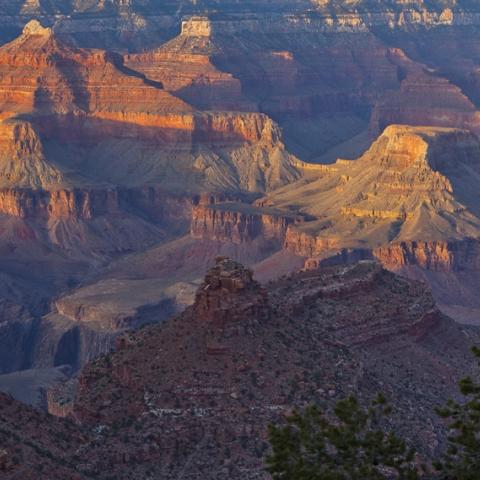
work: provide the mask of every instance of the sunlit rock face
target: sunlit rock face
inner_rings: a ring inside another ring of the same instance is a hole
[[[0,48],[0,109],[2,118],[7,119],[27,114],[33,127],[27,132],[17,129],[13,142],[21,135],[37,135],[36,151],[43,159],[44,176],[48,179],[57,174],[57,186],[71,184],[80,185],[105,182],[127,185],[163,184],[176,190],[191,191],[207,188],[260,191],[277,186],[298,176],[293,158],[284,150],[279,129],[267,116],[254,112],[239,113],[223,111],[200,112],[165,88],[161,71],[157,81],[127,66],[120,55],[98,50],[80,49],[67,46],[58,39],[51,29],[42,27],[36,20],[27,25],[19,38]],[[130,150],[127,158],[115,158],[112,140]],[[42,139],[55,145],[46,159],[41,145]],[[226,160],[232,173],[214,172]],[[13,175],[9,186],[22,186]],[[65,148],[65,143],[78,145],[73,152]],[[97,156],[95,164],[90,164],[89,155]],[[42,185],[42,181],[31,178],[31,184]],[[118,166],[112,170],[111,165],[115,160]]]

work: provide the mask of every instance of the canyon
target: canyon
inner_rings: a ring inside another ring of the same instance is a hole
[[[138,290],[140,296],[123,307],[114,304],[131,284],[106,280],[103,295],[89,295],[97,302],[114,302],[107,307],[78,305],[77,293],[61,295],[117,258],[167,241],[187,232],[193,207],[212,196],[254,196],[300,177],[304,164],[284,148],[279,127],[263,113],[255,112],[198,110],[165,89],[162,83],[128,67],[120,54],[97,49],[82,49],[63,43],[53,30],[32,19],[18,38],[0,48],[0,115],[1,161],[0,219],[4,248],[10,252],[2,266],[6,276],[18,284],[12,303],[28,310],[24,319],[6,318],[5,339],[25,329],[25,338],[9,350],[18,360],[0,368],[6,373],[22,368],[39,367],[50,368],[66,363],[77,369],[90,359],[109,348],[116,332],[175,312],[176,299],[162,292],[169,285],[157,283],[145,294],[146,280]],[[40,298],[30,299],[30,281],[44,274],[46,268],[49,273],[42,281],[45,290]]]
[[[274,238],[281,248],[304,260],[308,266],[332,263],[347,263],[364,259],[375,259],[388,269],[429,282],[437,299],[454,316],[457,307],[460,321],[471,307],[470,320],[478,314],[478,304],[472,300],[478,287],[478,253],[479,200],[476,187],[479,173],[480,143],[471,131],[438,127],[415,127],[390,125],[358,160],[337,160],[334,164],[313,166],[299,181],[276,190],[255,201],[253,207],[227,202],[193,208],[192,234],[211,239],[248,243],[258,236]],[[448,292],[456,283],[456,296]]]
[[[246,1],[32,1],[0,0],[0,390],[16,397],[0,396],[0,406],[24,419],[34,418],[46,439],[39,441],[22,420],[24,478],[38,478],[35,465],[44,462],[65,478],[88,478],[109,471],[121,478],[200,478],[202,471],[216,472],[214,478],[262,478],[261,459],[266,450],[265,427],[293,407],[305,406],[311,398],[329,403],[354,390],[364,401],[382,385],[410,420],[394,428],[441,448],[446,435],[438,421],[419,418],[417,400],[423,412],[454,392],[455,380],[470,370],[468,346],[477,341],[480,322],[480,197],[480,97],[478,93],[480,9],[475,1],[276,0]],[[52,435],[72,433],[72,449],[60,454],[50,445]],[[0,472],[20,472],[9,445],[0,455]],[[39,409],[67,419],[50,421]],[[74,449],[84,451],[89,462],[76,459]],[[323,366],[314,381],[315,365]]]
[[[477,304],[473,290],[477,280],[475,195],[472,174],[478,119],[472,78],[477,50],[471,41],[465,51],[456,47],[475,30],[477,12],[471,5],[428,9],[421,3],[406,8],[394,4],[374,11],[364,1],[344,16],[333,14],[336,5],[295,2],[267,14],[270,6],[223,6],[225,13],[203,17],[200,5],[177,17],[172,5],[164,5],[165,36],[154,46],[155,35],[138,19],[139,39],[147,35],[153,43],[145,50],[138,49],[132,30],[130,51],[97,27],[108,11],[97,5],[83,6],[71,17],[52,5],[9,10],[20,22],[34,16],[17,37],[0,47],[0,130],[2,241],[11,258],[1,261],[6,275],[20,289],[8,303],[24,309],[25,320],[14,320],[12,329],[26,329],[26,346],[52,337],[52,346],[18,358],[23,368],[55,368],[62,359],[77,369],[110,345],[116,332],[164,317],[192,302],[192,291],[216,254],[228,254],[251,265],[263,280],[305,265],[375,258],[389,269],[428,281],[447,312],[463,321],[476,323]],[[443,148],[451,149],[451,158],[472,156],[472,164],[462,167],[469,186],[443,161],[448,172],[427,173],[428,165],[402,172],[403,163],[375,162],[375,156],[403,156],[421,157],[422,142],[429,143],[428,157],[433,161]],[[26,300],[25,272],[18,272],[27,257],[40,277],[46,264],[51,274],[40,297]],[[337,157],[358,158],[377,137],[370,150],[371,165],[361,157],[357,169],[392,168],[391,178],[363,175],[363,185],[353,188],[356,162],[336,161]],[[457,61],[451,68],[433,43],[445,29]],[[113,4],[108,14],[130,16],[136,4],[121,6]],[[416,214],[422,189],[436,192]],[[405,132],[387,125],[402,123],[424,128]],[[44,354],[64,343],[73,354]],[[145,6],[144,14],[157,26],[155,6]],[[457,295],[445,295],[454,282]],[[308,199],[305,191],[320,190]],[[329,182],[337,185],[320,193]],[[132,298],[122,303],[126,291]],[[6,373],[19,367],[3,367]]]

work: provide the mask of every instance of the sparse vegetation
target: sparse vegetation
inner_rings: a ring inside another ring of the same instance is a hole
[[[392,478],[392,474],[403,480],[414,480],[418,478],[416,469],[413,465],[414,450],[406,446],[405,442],[391,432],[386,432],[382,427],[382,418],[391,412],[383,397],[379,396],[368,409],[362,408],[356,398],[352,397],[339,401],[336,405],[332,418],[316,406],[309,406],[303,413],[295,412],[287,418],[287,426],[270,426],[269,437],[272,447],[272,452],[267,458],[268,470],[274,479],[317,480],[356,480],[361,479],[378,480]]]

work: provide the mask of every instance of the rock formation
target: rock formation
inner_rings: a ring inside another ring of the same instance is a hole
[[[259,322],[267,321],[270,315],[266,291],[253,279],[253,272],[246,269],[239,264],[225,257],[218,257],[216,266],[208,272],[196,295],[194,306],[194,314],[198,322],[206,322],[211,333],[207,348],[208,352],[216,354],[225,352],[229,348],[223,343],[226,339],[247,334],[254,334],[256,326]]]
[[[241,203],[223,202],[218,204],[208,205],[197,204],[192,211],[191,234],[194,238],[198,238],[238,243],[238,244],[251,242],[259,237],[268,240],[276,241],[279,245],[283,244],[288,226],[302,220],[300,216],[285,216],[280,212],[270,211]]]
[[[397,65],[402,78],[399,86],[399,90],[394,92],[388,92],[375,106],[371,119],[371,129],[379,134],[387,126],[393,124],[401,124],[425,126],[454,127],[471,130],[477,134],[480,133],[480,116],[474,103],[464,93],[460,87],[454,84],[447,78],[438,75],[437,71],[429,68],[418,62],[413,62],[401,49],[392,49],[389,54],[390,61]]]
[[[479,199],[475,195],[474,179],[479,170],[480,146],[477,137],[466,131],[428,127],[390,126],[361,158],[353,161],[339,160],[332,166],[321,168],[312,181],[287,187],[262,200],[261,204],[286,207],[291,204],[302,205],[299,210],[317,219],[290,228],[287,237],[286,247],[306,256],[321,255],[329,250],[329,244],[334,248],[366,248],[374,249],[382,245],[418,241],[426,242],[462,240],[467,237],[476,238],[479,226],[478,213]]]
[[[376,258],[386,267],[419,278],[418,270],[430,272],[425,279],[431,282],[439,301],[445,298],[446,278],[439,283],[430,275],[453,275],[467,290],[478,284],[478,239],[480,199],[477,194],[475,180],[479,174],[480,144],[477,137],[468,131],[435,127],[394,126],[387,128],[366,153],[357,160],[338,160],[334,165],[311,165],[306,177],[295,183],[279,189],[256,202],[255,207],[225,202],[194,208],[191,231],[193,236],[248,244],[259,235],[283,243],[283,248],[295,255],[309,259],[309,264],[320,264],[326,262],[349,262],[361,259]],[[460,280],[458,274],[469,271],[468,280]],[[471,300],[462,300],[473,307]]]
[[[73,406],[73,418],[95,430],[102,424],[103,431],[98,440],[95,453],[91,450],[89,473],[99,475],[107,471],[123,478],[146,471],[161,472],[167,478],[195,478],[199,471],[219,472],[233,478],[263,478],[260,452],[265,453],[265,429],[269,422],[277,421],[294,406],[302,406],[312,401],[328,404],[353,391],[363,399],[370,398],[379,388],[394,399],[399,415],[394,427],[415,442],[429,439],[428,445],[441,444],[444,432],[432,409],[439,399],[455,390],[455,378],[469,366],[468,351],[462,351],[466,338],[461,329],[438,311],[431,296],[422,284],[397,277],[370,261],[350,266],[307,271],[270,283],[265,289],[255,282],[250,271],[227,258],[219,258],[199,288],[194,305],[177,318],[126,335],[117,342],[117,351],[88,365],[79,378],[79,395]]]
[[[164,88],[163,70],[155,80],[129,67],[120,55],[99,50],[74,48],[64,44],[51,29],[44,28],[35,20],[25,26],[22,36],[0,48],[0,112],[3,119],[29,113],[32,125],[8,134],[9,124],[2,128],[8,131],[3,138],[9,150],[18,149],[18,141],[25,142],[25,148],[35,149],[35,162],[42,166],[16,165],[16,174],[3,175],[8,186],[22,186],[23,175],[45,177],[46,186],[61,186],[65,176],[74,185],[110,183],[136,185],[154,184],[177,190],[189,191],[208,188],[262,191],[299,177],[296,165],[301,165],[283,149],[279,129],[267,116],[256,113],[239,113],[220,111],[205,113],[198,111]],[[115,158],[111,141],[129,148],[128,158]],[[48,141],[51,147],[46,155],[41,141]],[[69,145],[78,145],[73,152],[65,146],[66,141]],[[114,161],[117,165],[113,178],[111,166]],[[89,162],[90,155],[96,158],[94,165]],[[247,157],[254,158],[247,166]]]
[[[20,36],[0,48],[0,249],[9,253],[0,263],[7,274],[18,280],[19,295],[12,299],[13,306],[27,302],[25,318],[20,329],[14,315],[5,315],[5,321],[12,322],[5,337],[9,353],[11,332],[19,331],[27,346],[20,348],[12,365],[0,366],[6,369],[58,366],[61,357],[76,369],[95,355],[108,348],[117,332],[170,314],[177,309],[176,301],[161,293],[148,297],[153,289],[133,289],[140,295],[127,304],[118,303],[126,284],[107,281],[100,290],[109,292],[101,299],[90,295],[88,287],[72,293],[67,291],[115,257],[147,248],[170,237],[186,233],[196,199],[201,192],[210,192],[257,195],[300,177],[302,164],[284,148],[279,127],[267,115],[254,111],[225,111],[226,105],[215,105],[216,111],[202,111],[182,100],[168,82],[168,72],[163,70],[154,78],[132,68],[120,54],[99,49],[80,48],[60,37],[56,28],[44,27],[35,19],[24,26]],[[52,273],[43,281],[42,298],[29,302],[31,286],[45,268]],[[22,266],[27,263],[32,267],[26,281]],[[230,82],[231,76],[218,72],[220,81]],[[96,298],[100,305],[93,305],[91,298]],[[171,286],[164,282],[160,291]]]

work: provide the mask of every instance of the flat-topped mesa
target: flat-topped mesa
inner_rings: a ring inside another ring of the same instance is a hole
[[[182,21],[181,28],[181,36],[189,36],[210,37],[213,32],[213,28],[212,23],[208,17],[204,17],[194,16]]]
[[[193,315],[199,321],[208,323],[213,335],[229,336],[233,333],[239,333],[240,328],[245,332],[249,332],[258,323],[269,318],[269,304],[266,290],[254,280],[252,271],[227,257],[217,257],[216,264],[207,274],[204,281],[197,292],[193,309]]]

